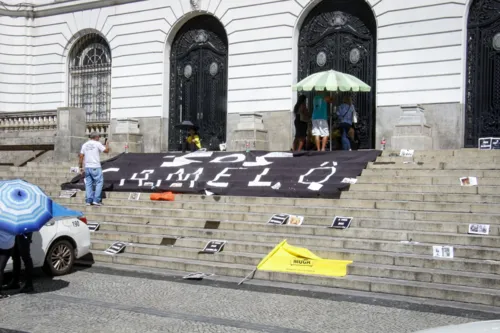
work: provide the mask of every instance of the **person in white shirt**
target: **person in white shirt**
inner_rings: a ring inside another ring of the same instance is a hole
[[[12,250],[14,246],[15,242],[15,235],[10,234],[6,232],[0,230],[0,299],[4,298],[9,296],[2,293],[2,290],[4,271],[7,263],[11,256]]]
[[[109,153],[109,144],[107,141],[105,146],[99,142],[100,136],[98,133],[94,132],[89,136],[90,140],[83,145],[79,157],[80,172],[85,176],[86,200],[86,205],[91,206],[89,205],[102,206],[102,191],[104,180],[100,160],[100,153]],[[95,193],[94,190],[94,185],[95,187]]]

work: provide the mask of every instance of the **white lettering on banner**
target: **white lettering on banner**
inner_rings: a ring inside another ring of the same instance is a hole
[[[225,168],[221,173],[217,174],[215,178],[211,181],[208,181],[207,184],[208,186],[221,187],[227,187],[229,183],[225,182],[216,182],[222,177],[230,177],[231,175],[232,174],[227,174],[226,172],[232,169],[233,170],[246,170],[246,168]]]
[[[121,169],[117,168],[110,168],[106,169],[102,171],[103,173],[112,172],[117,172]]]
[[[270,169],[269,168],[265,168],[263,172],[261,174],[257,175],[255,179],[254,180],[249,182],[248,185],[250,187],[264,187],[262,186],[270,187],[272,183],[270,182],[262,182],[260,181],[262,177],[263,176],[267,175]]]
[[[200,176],[202,175],[204,168],[200,168],[193,173],[190,173],[184,174],[184,169],[182,168],[177,171],[177,172],[169,174],[166,180],[170,181],[174,175],[178,175],[177,180],[183,182],[189,180],[192,176],[193,178],[190,182],[190,188],[194,188],[194,185],[196,181],[198,181]],[[178,187],[182,187],[182,183],[181,186],[176,186]]]
[[[194,163],[203,163],[202,161],[192,160],[189,158],[194,158],[211,157],[213,154],[213,152],[199,151],[198,151],[179,157],[175,157],[173,161],[171,162],[165,162],[160,166],[163,167],[179,167],[187,165]],[[165,156],[165,158],[169,157],[171,156]]]
[[[276,152],[272,152],[265,155],[256,157],[256,162],[244,162],[243,165],[245,167],[266,166],[269,165],[273,163],[266,160],[266,158],[293,158],[293,153]]]
[[[144,178],[137,178],[138,173],[134,173],[130,180],[136,180],[139,182],[138,186],[143,186],[143,183],[145,180],[149,180],[149,175],[155,172],[153,171],[155,170],[144,170],[139,174],[144,175],[145,175]]]
[[[189,179],[189,178],[193,176],[195,178],[192,180],[196,181],[198,180],[200,176],[203,172],[204,168],[200,168],[196,171],[194,173],[190,173],[184,174],[184,168],[182,168],[177,171],[178,172],[172,173],[170,173],[167,177],[167,181],[171,180],[174,175],[175,175],[179,176],[177,178],[178,181],[185,181]]]
[[[212,163],[237,163],[245,161],[246,158],[244,154],[233,154],[229,155],[223,156],[218,157],[211,161],[209,162]],[[233,160],[226,161],[229,159],[232,158]]]
[[[319,190],[318,185],[327,182],[330,178],[332,176],[336,173],[336,170],[337,162],[331,162],[332,166],[327,166],[330,162],[326,162],[320,165],[322,167],[310,169],[306,174],[300,176],[298,182],[302,184],[310,185],[314,184],[312,187],[310,186],[311,191],[312,190]],[[305,181],[305,178],[309,176],[317,170],[330,170],[330,173],[323,179],[319,181],[315,181],[309,182]]]

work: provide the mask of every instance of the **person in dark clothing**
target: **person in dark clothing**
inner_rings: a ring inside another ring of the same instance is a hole
[[[3,295],[2,291],[4,271],[7,263],[11,255],[15,242],[15,236],[4,231],[0,230],[0,299],[1,299],[9,296],[4,294]]]
[[[307,137],[308,123],[310,120],[310,116],[307,108],[306,101],[307,99],[305,95],[300,95],[296,104],[293,111],[295,116],[294,124],[295,128],[295,137],[293,145],[293,151],[301,151],[304,146]]]
[[[13,266],[13,275],[12,280],[5,289],[16,289],[20,288],[20,283],[21,260],[22,258],[25,268],[25,278],[26,280],[24,285],[19,292],[24,293],[29,293],[34,291],[33,280],[32,281],[33,271],[33,263],[31,255],[30,250],[32,239],[32,233],[27,233],[16,236],[15,245],[12,252]]]

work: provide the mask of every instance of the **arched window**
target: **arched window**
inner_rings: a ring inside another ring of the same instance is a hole
[[[110,120],[111,90],[111,53],[108,45],[104,38],[99,35],[94,33],[90,33],[80,38],[73,47],[70,53],[69,76],[69,106],[83,108],[86,112],[87,122],[106,122]]]

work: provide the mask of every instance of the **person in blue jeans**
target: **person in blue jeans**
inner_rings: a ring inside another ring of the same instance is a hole
[[[86,205],[91,206],[89,205],[102,206],[102,191],[104,180],[100,160],[100,153],[109,153],[109,144],[107,141],[105,146],[99,142],[100,136],[98,133],[94,132],[89,136],[90,140],[83,145],[79,157],[80,172],[85,176],[86,200]],[[95,187],[95,193],[94,190],[94,185]]]
[[[349,131],[352,126],[355,109],[349,96],[345,96],[342,103],[339,107],[337,113],[340,122],[339,126],[342,132],[341,141],[342,139],[342,146],[343,150],[347,150],[351,151],[351,146],[350,141],[348,135]]]

